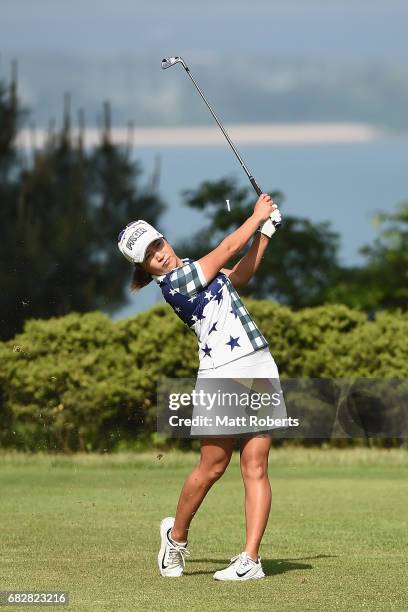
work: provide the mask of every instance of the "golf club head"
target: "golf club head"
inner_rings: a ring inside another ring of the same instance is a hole
[[[186,70],[188,68],[187,67],[184,61],[181,57],[177,56],[175,57],[163,58],[161,64],[162,69],[166,69],[178,63],[181,63]]]

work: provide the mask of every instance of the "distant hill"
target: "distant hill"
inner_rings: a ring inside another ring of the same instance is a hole
[[[221,53],[187,58],[192,72],[225,123],[250,123],[328,121],[362,122],[396,130],[408,130],[408,77],[404,63],[389,60],[384,62],[320,60],[298,58],[274,57],[272,61],[264,55],[247,55],[238,62],[233,58]],[[46,127],[51,119],[59,120],[62,114],[62,102],[65,91],[71,93],[73,117],[79,108],[85,109],[87,127],[97,126],[103,101],[107,99],[111,100],[114,125],[124,125],[131,121],[137,126],[209,125],[212,119],[180,66],[164,72],[160,68],[160,58],[152,54],[129,56],[101,57],[93,59],[44,53],[19,52],[18,57],[3,52],[1,78],[7,77],[8,65],[12,59],[17,59],[19,67],[19,89],[22,102],[31,109],[31,120],[39,127]]]

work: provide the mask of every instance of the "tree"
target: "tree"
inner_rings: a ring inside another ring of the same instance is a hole
[[[365,258],[365,264],[359,268],[344,269],[337,285],[331,288],[328,293],[328,300],[332,302],[341,302],[353,306],[357,305],[366,309],[388,309],[399,308],[406,310],[408,306],[408,203],[402,203],[395,213],[381,213],[374,219],[381,232],[372,245],[366,245],[359,251]]]
[[[297,308],[320,304],[325,301],[327,291],[339,274],[338,254],[339,236],[330,229],[329,223],[313,223],[306,219],[284,215],[284,228],[276,233],[270,246],[266,251],[257,273],[246,287],[241,289],[240,293],[259,298],[271,297],[281,302]],[[244,222],[252,212],[255,198],[248,188],[238,188],[235,181],[231,179],[223,179],[215,183],[203,182],[196,191],[184,191],[185,205],[208,212],[209,224],[201,230],[189,240],[179,242],[175,248],[176,252],[196,259],[215,248],[224,237]],[[281,191],[270,192],[274,200],[280,203],[284,200]],[[233,208],[228,213],[225,204],[227,198],[233,202]],[[242,253],[231,261],[233,265],[242,257]]]
[[[1,338],[6,339],[21,330],[24,320],[28,318],[62,315],[72,311],[84,312],[99,308],[111,312],[126,301],[125,286],[130,271],[117,249],[117,236],[121,228],[132,219],[143,218],[154,224],[164,209],[164,205],[155,192],[148,188],[139,186],[141,171],[138,163],[131,158],[130,151],[113,145],[110,138],[110,119],[109,106],[105,104],[105,118],[99,146],[90,151],[83,147],[81,133],[78,139],[72,135],[69,106],[66,102],[63,126],[59,132],[50,132],[46,146],[28,161],[19,156],[16,144],[16,136],[21,115],[14,82],[10,88],[0,85],[0,218],[2,237],[0,244],[0,270],[2,281],[2,298],[0,308]]]

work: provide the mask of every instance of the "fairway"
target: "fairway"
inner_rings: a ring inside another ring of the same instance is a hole
[[[0,551],[0,590],[57,590],[70,592],[70,610],[178,610],[274,610],[278,611],[333,610],[408,610],[407,578],[408,451],[404,450],[311,450],[288,448],[271,451],[269,471],[273,490],[272,513],[260,552],[267,577],[263,580],[238,583],[218,583],[211,576],[242,550],[244,539],[243,489],[239,467],[239,455],[235,453],[227,471],[210,491],[191,526],[186,571],[181,579],[161,578],[156,563],[159,541],[158,528],[161,518],[173,514],[183,480],[199,456],[193,453],[170,452],[101,456],[91,455],[63,456],[0,454],[0,510],[1,528]],[[33,609],[14,606],[6,609]]]

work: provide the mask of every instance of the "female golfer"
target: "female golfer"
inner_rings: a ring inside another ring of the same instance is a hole
[[[198,378],[213,377],[239,377],[278,379],[278,370],[268,348],[268,343],[244,306],[235,289],[246,285],[257,269],[270,238],[276,230],[273,222],[279,222],[281,218],[279,211],[268,194],[262,194],[256,203],[252,214],[239,228],[230,234],[212,251],[197,261],[179,258],[164,237],[149,224],[141,220],[131,223],[119,234],[118,245],[121,252],[134,266],[132,288],[137,291],[154,279],[161,288],[164,298],[172,307],[177,315],[196,333],[199,343],[199,365]],[[161,576],[180,577],[184,572],[189,526],[209,489],[223,474],[230,461],[235,441],[235,437],[209,437],[201,436],[201,455],[199,463],[186,479],[181,492],[175,517],[164,518],[160,525],[161,543],[158,561]],[[265,577],[258,552],[271,507],[271,489],[268,477],[268,457],[271,441],[270,436],[255,434],[242,438],[240,446],[240,464],[245,490],[246,540],[243,552],[233,558],[227,568],[217,571],[214,575],[215,579],[240,581]],[[231,270],[223,267],[235,254],[239,253],[255,233],[257,234],[249,250]]]

